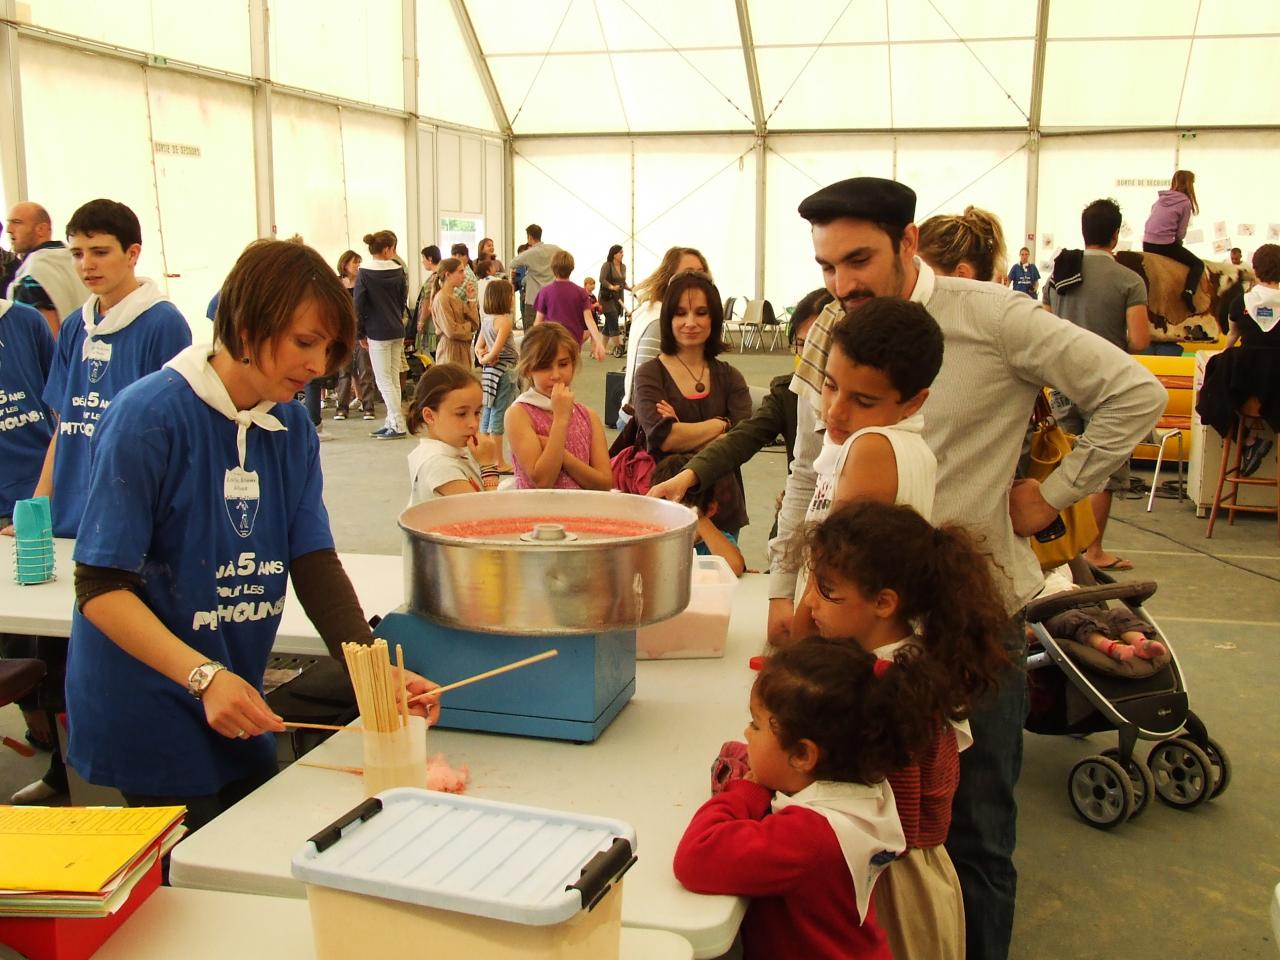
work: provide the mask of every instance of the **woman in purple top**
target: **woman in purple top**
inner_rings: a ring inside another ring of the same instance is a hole
[[[555,279],[539,291],[535,300],[536,323],[553,322],[565,327],[574,338],[575,342],[581,345],[589,333],[594,343],[593,354],[595,360],[604,361],[606,354],[603,339],[594,319],[589,297],[585,290],[570,280],[575,264],[573,257],[567,251],[559,250],[552,256],[550,267]]]
[[[1174,173],[1169,190],[1160,190],[1157,200],[1153,205],[1144,229],[1143,250],[1168,257],[1186,265],[1188,272],[1182,297],[1189,310],[1194,314],[1196,310],[1194,297],[1204,271],[1204,262],[1184,246],[1183,242],[1191,215],[1200,213],[1194,187],[1195,175],[1191,171],[1179,170]]]
[[[666,454],[697,452],[753,413],[750,391],[741,372],[716,356],[726,348],[722,340],[723,310],[719,291],[704,272],[678,273],[668,285],[659,317],[661,354],[637,368],[633,386],[633,401],[639,426],[649,453],[658,461]],[[718,507],[714,521],[721,530],[735,535],[748,521],[740,469],[721,477],[714,489]]]

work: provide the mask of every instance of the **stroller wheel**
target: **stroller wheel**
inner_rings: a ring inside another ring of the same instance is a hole
[[[1191,809],[1208,799],[1212,791],[1214,782],[1214,772],[1212,764],[1205,752],[1191,740],[1183,738],[1171,738],[1156,745],[1149,754],[1148,761],[1154,775],[1157,796],[1165,803],[1177,809]]]
[[[1068,776],[1068,796],[1077,814],[1088,824],[1100,829],[1111,829],[1125,822],[1131,815],[1135,805],[1133,787],[1129,776],[1116,760],[1103,756],[1090,756],[1076,763]]]
[[[1134,808],[1128,819],[1135,819],[1145,810],[1155,792],[1155,781],[1150,767],[1137,756],[1132,756],[1127,769],[1134,795]],[[1109,748],[1102,752],[1102,756],[1120,762],[1119,749]]]
[[[1213,768],[1215,783],[1208,799],[1215,799],[1225,791],[1231,780],[1232,769],[1228,756],[1220,744],[1212,738],[1206,738],[1203,750]]]

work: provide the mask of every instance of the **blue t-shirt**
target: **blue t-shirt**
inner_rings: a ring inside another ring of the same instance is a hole
[[[1024,266],[1017,262],[1010,270],[1008,276],[1013,289],[1030,296],[1033,289],[1038,283],[1041,278],[1037,268],[1032,262]]]
[[[169,630],[209,659],[219,661],[259,690],[284,606],[290,563],[298,556],[334,546],[324,502],[318,440],[302,406],[278,403],[270,412],[288,429],[274,432],[252,426],[247,433],[245,471],[257,475],[257,499],[243,489],[228,490],[228,472],[239,468],[235,424],[200,400],[180,374],[167,369],[141,379],[118,395],[93,438],[92,484],[74,555],[75,562],[136,572],[142,576],[141,599]],[[182,687],[123,651],[75,610],[72,618],[66,686],[70,732],[69,761],[88,781],[146,795],[203,796],[274,764],[275,740],[269,734],[241,741],[223,737],[207,725],[203,706]]]
[[[42,397],[55,350],[55,342],[44,317],[34,308],[15,303],[0,318],[0,517],[11,517],[15,501],[31,497],[39,477],[52,434],[53,416]]]
[[[705,541],[699,540],[694,546],[694,551],[697,556],[710,556],[714,555],[712,551]],[[728,541],[736,546],[738,542],[735,535],[725,531],[720,531]]]
[[[87,335],[79,308],[62,322],[54,363],[50,370],[43,400],[59,417],[51,502],[53,531],[55,537],[76,537],[89,488],[90,440],[105,410],[126,386],[155,371],[191,343],[190,328],[175,305],[164,300],[143,311],[130,325],[116,333],[94,338],[111,352],[103,359],[83,359],[83,345]]]
[[[206,309],[206,318],[211,321],[215,321],[218,306],[220,301],[220,289],[212,297]]]

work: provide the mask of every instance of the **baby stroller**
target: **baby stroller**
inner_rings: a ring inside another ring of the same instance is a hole
[[[1118,731],[1118,745],[1074,764],[1067,778],[1067,795],[1078,816],[1098,829],[1111,829],[1143,813],[1154,795],[1173,808],[1188,810],[1221,795],[1229,785],[1232,770],[1226,752],[1191,709],[1184,679],[1170,641],[1142,606],[1158,589],[1154,582],[1118,583],[1079,557],[1070,566],[1078,588],[1035,600],[1026,609],[1030,637],[1027,664],[1031,706],[1024,729],[1039,734],[1079,736],[1109,730]],[[1043,622],[1064,610],[1118,602],[1154,629],[1168,652],[1152,660],[1117,661],[1081,642],[1051,636]],[[1134,753],[1138,739],[1156,741],[1145,762]]]

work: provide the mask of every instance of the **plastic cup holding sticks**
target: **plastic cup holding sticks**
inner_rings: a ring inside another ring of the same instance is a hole
[[[427,779],[426,752],[427,723],[424,717],[408,716],[406,725],[388,732],[380,732],[364,728],[363,733],[363,774],[365,795],[370,796],[391,788],[404,787],[426,788]]]
[[[403,653],[397,646],[398,675],[392,668],[387,643],[379,639],[368,645],[348,643],[342,645],[361,717],[364,757],[364,784],[367,797],[394,787],[426,787],[426,720],[409,713],[407,692],[403,687]]]

